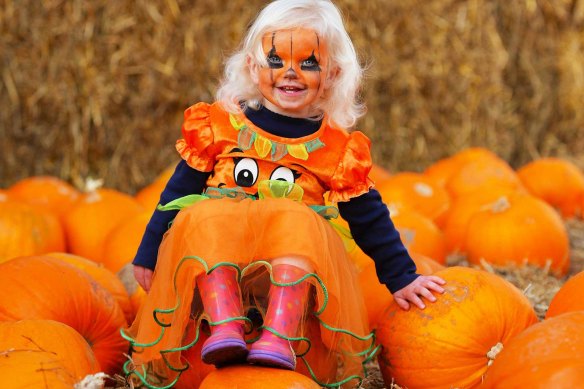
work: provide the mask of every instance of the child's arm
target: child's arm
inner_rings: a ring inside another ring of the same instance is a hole
[[[338,205],[341,216],[348,222],[353,237],[358,246],[370,257],[374,260],[378,277],[381,283],[385,284],[393,295],[398,305],[404,309],[409,309],[409,301],[422,309],[424,305],[419,295],[432,301],[431,289],[441,294],[444,290],[439,286],[445,282],[437,276],[421,276],[416,273],[416,267],[401,240],[399,233],[392,223],[387,207],[382,201],[380,194],[374,188],[365,193],[346,202],[339,202]]]
[[[145,291],[149,290],[152,276],[157,260],[158,249],[162,241],[164,233],[168,230],[170,222],[174,219],[178,211],[163,211],[155,210],[147,226],[141,242],[138,248],[137,253],[133,261],[135,278]],[[206,173],[198,171],[188,166],[184,160],[181,160],[160,196],[160,204],[164,204],[181,197],[192,194],[200,194],[205,187],[207,179],[210,173]]]

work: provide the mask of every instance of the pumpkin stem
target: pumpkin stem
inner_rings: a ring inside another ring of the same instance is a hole
[[[497,343],[497,344],[493,346],[487,354],[487,357],[489,360],[487,365],[489,366],[491,365],[498,354],[503,348],[503,344],[500,342]]]
[[[490,208],[493,213],[501,213],[505,211],[511,207],[511,205],[507,197],[505,196],[501,196],[501,197],[497,199],[494,203],[491,204]]]

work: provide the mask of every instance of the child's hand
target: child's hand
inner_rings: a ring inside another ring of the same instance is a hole
[[[444,285],[446,281],[436,276],[419,276],[409,284],[393,294],[394,299],[400,308],[404,310],[409,310],[411,302],[412,303],[422,309],[426,307],[420,296],[424,297],[431,302],[435,302],[436,298],[431,291],[435,291],[442,294],[445,290],[439,285]]]
[[[144,291],[148,292],[151,286],[151,281],[153,273],[154,272],[150,269],[143,267],[134,265],[133,269],[135,278],[139,284],[144,290]]]

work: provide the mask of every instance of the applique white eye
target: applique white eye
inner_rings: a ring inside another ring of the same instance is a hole
[[[243,158],[236,161],[234,169],[234,179],[237,185],[243,187],[250,187],[254,185],[258,177],[258,171],[259,171],[257,163],[254,159],[248,158]]]
[[[270,180],[275,180],[286,181],[292,183],[294,183],[296,178],[294,172],[290,169],[286,167],[280,166],[273,171],[270,177]]]

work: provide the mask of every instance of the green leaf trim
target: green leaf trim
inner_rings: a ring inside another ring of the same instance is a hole
[[[240,123],[233,114],[229,114],[229,119],[230,123],[235,130],[240,132],[238,135],[238,146],[244,151],[251,148],[258,136],[258,134],[246,125],[244,122]],[[275,141],[266,138],[266,140],[270,142],[271,146],[270,158],[274,163],[289,154],[288,149],[289,144]],[[326,146],[319,138],[317,138],[300,144],[306,149],[308,154]],[[301,160],[306,158],[297,158]],[[251,135],[247,133],[251,131]]]

